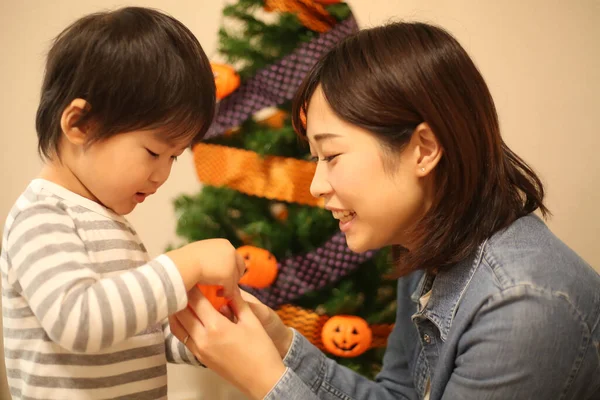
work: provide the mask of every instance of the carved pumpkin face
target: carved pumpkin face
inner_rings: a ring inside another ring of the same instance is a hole
[[[363,353],[370,348],[372,337],[372,333],[367,322],[361,317],[341,315],[330,318],[324,325],[322,329],[322,341],[325,347],[331,354],[342,357],[355,357]]]
[[[269,286],[274,282],[278,272],[277,261],[273,254],[266,250],[256,247],[247,245],[238,248],[237,251],[245,260],[247,270],[243,277],[240,279],[239,283],[245,285],[256,288],[265,288]]]
[[[219,100],[229,95],[239,87],[240,83],[240,77],[232,66],[225,64],[211,63],[211,67],[213,72],[216,88],[216,98]]]

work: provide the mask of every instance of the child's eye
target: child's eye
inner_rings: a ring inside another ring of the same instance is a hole
[[[160,157],[158,156],[160,155],[156,153],[151,151],[152,150],[146,149],[148,153],[149,153],[151,157],[156,158]]]

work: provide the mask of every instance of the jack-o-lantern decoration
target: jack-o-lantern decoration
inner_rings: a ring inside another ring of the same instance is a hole
[[[198,284],[197,287],[201,292],[209,301],[215,309],[219,310],[224,305],[228,304],[228,301],[223,297],[218,295],[218,292],[223,288],[216,285],[204,285]]]
[[[220,100],[227,96],[236,90],[240,85],[240,77],[232,66],[226,64],[222,64],[211,62],[211,66],[213,73],[215,81],[216,89],[216,96],[217,100]]]
[[[246,245],[238,248],[237,251],[244,259],[246,263],[246,272],[238,283],[255,288],[265,288],[269,286],[275,281],[278,271],[276,257],[268,251],[254,246]]]
[[[332,316],[323,326],[321,334],[321,338],[324,346],[327,351],[334,355],[342,357],[356,357],[368,350],[372,341],[372,332],[367,322],[360,317],[347,315]]]

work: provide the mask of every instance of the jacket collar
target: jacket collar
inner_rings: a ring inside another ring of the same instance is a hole
[[[419,298],[430,290],[432,291],[428,302],[425,308],[412,317],[422,316],[426,318],[436,325],[440,332],[441,339],[445,341],[447,337],[455,315],[461,300],[471,281],[471,280],[481,261],[487,241],[480,245],[472,255],[452,266],[440,269],[436,275],[429,273],[424,274],[416,289],[411,296],[412,302],[419,303]]]

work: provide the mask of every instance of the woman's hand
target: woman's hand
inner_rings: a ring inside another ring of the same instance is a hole
[[[245,300],[277,348],[282,359],[285,357],[292,343],[293,337],[293,333],[291,329],[284,325],[281,319],[273,309],[265,305],[252,295],[244,291],[241,291],[242,298]]]
[[[286,371],[280,353],[261,324],[263,319],[276,335],[281,334],[280,328],[269,313],[269,309],[257,300],[252,306],[259,312],[261,320],[254,314],[250,304],[245,302],[239,290],[235,291],[231,304],[235,323],[215,309],[196,287],[188,293],[189,307],[170,317],[171,331],[181,341],[186,342],[186,346],[201,362],[244,392],[252,398],[263,399]]]

